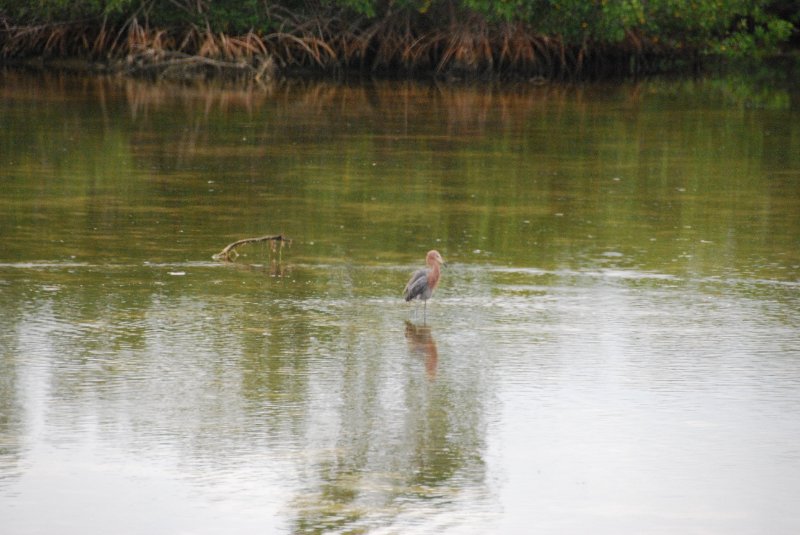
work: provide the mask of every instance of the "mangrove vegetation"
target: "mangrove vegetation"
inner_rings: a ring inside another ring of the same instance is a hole
[[[207,76],[211,73],[232,72],[263,79],[288,71],[345,73],[355,71],[391,76],[435,75],[449,77],[513,76],[532,79],[571,76],[626,75],[695,66],[706,57],[759,58],[797,48],[800,8],[794,0],[280,0],[89,0],[0,0],[0,58],[6,62],[57,61],[76,58],[95,68],[166,77]]]

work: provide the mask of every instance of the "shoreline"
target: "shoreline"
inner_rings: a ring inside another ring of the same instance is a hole
[[[367,71],[351,68],[330,68],[295,66],[279,68],[271,58],[258,58],[254,62],[218,60],[185,54],[165,55],[163,61],[152,60],[148,62],[138,62],[135,58],[100,60],[77,56],[55,57],[38,56],[0,60],[0,69],[30,70],[36,72],[59,72],[80,74],[120,76],[146,80],[179,82],[226,81],[250,81],[265,83],[287,80],[349,81],[353,80],[408,81],[426,81],[450,83],[524,83],[534,85],[616,80],[632,80],[654,76],[692,76],[733,71],[749,71],[760,67],[768,71],[777,70],[788,80],[800,78],[800,52],[791,52],[757,60],[749,59],[744,60],[715,57],[705,57],[669,69],[631,74],[615,72],[583,76],[568,75],[546,76],[524,72],[477,72],[466,69],[452,69],[445,72],[424,71],[408,72],[391,72],[387,69]]]

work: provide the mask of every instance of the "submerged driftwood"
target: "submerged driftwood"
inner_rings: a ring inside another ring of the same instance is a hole
[[[266,236],[252,238],[247,238],[236,241],[228,245],[219,253],[212,256],[216,260],[230,261],[237,257],[236,248],[245,244],[269,241],[274,251],[277,243],[282,248],[285,243],[290,245],[292,240],[281,234],[276,235]]]
[[[216,74],[228,75],[232,77],[241,76],[263,82],[274,79],[276,71],[276,66],[272,57],[266,54],[258,57],[250,58],[241,57],[237,59],[226,60],[174,51],[160,51],[149,49],[143,52],[128,55],[125,61],[110,65],[110,70],[116,70],[132,75],[152,76],[159,79],[184,80],[201,79],[208,78]]]

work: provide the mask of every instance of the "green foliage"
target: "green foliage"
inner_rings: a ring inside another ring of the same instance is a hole
[[[5,14],[17,23],[24,24],[52,23],[67,22],[90,18],[95,18],[110,15],[125,13],[140,4],[139,0],[39,0],[35,2],[30,2],[23,0],[0,0],[0,13]]]
[[[462,4],[468,9],[482,14],[491,20],[526,23],[542,34],[561,37],[567,44],[579,44],[587,42],[612,45],[624,41],[629,34],[634,33],[677,50],[690,49],[702,52],[718,52],[750,55],[760,52],[774,52],[792,36],[795,24],[800,23],[800,8],[789,9],[786,1],[770,2],[758,0],[502,0],[463,0]]]
[[[208,12],[206,17],[214,31],[235,35],[245,33],[251,30],[260,28],[265,20],[261,8],[262,3],[257,0],[229,0],[227,1],[217,1],[209,3]]]
[[[371,18],[376,16],[377,10],[379,7],[380,2],[373,0],[330,0],[326,3],[329,5],[334,5],[351,11],[357,14],[366,16]]]
[[[409,24],[406,36],[412,40],[427,31],[449,32],[454,25],[466,31],[475,24],[489,31],[518,26],[528,35],[582,50],[593,49],[639,51],[654,51],[663,55],[719,54],[738,57],[756,57],[778,51],[795,37],[800,20],[800,8],[794,0],[284,0],[276,2],[265,0],[48,0],[0,0],[0,20],[17,27],[68,22],[115,21],[120,25],[136,16],[139,23],[180,35],[192,28],[209,29],[216,34],[239,35],[251,32],[264,35],[288,24],[307,32],[321,27],[316,21],[337,21],[325,26],[327,34],[319,33],[313,38],[338,39],[336,32],[352,32],[366,29],[372,24],[402,20]]]
[[[792,22],[768,15],[760,9],[755,9],[745,17],[741,17],[735,22],[733,31],[712,45],[711,50],[725,55],[741,57],[756,56],[772,53],[779,49],[780,45],[791,37],[794,30]]]

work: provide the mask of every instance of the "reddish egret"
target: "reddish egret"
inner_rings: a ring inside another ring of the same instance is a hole
[[[440,265],[446,265],[442,257],[439,252],[435,250],[430,250],[426,256],[426,262],[427,268],[415,271],[404,290],[404,298],[407,302],[417,298],[422,300],[424,304],[424,312],[426,312],[426,304],[428,299],[432,296],[433,292],[437,286],[440,278]]]

